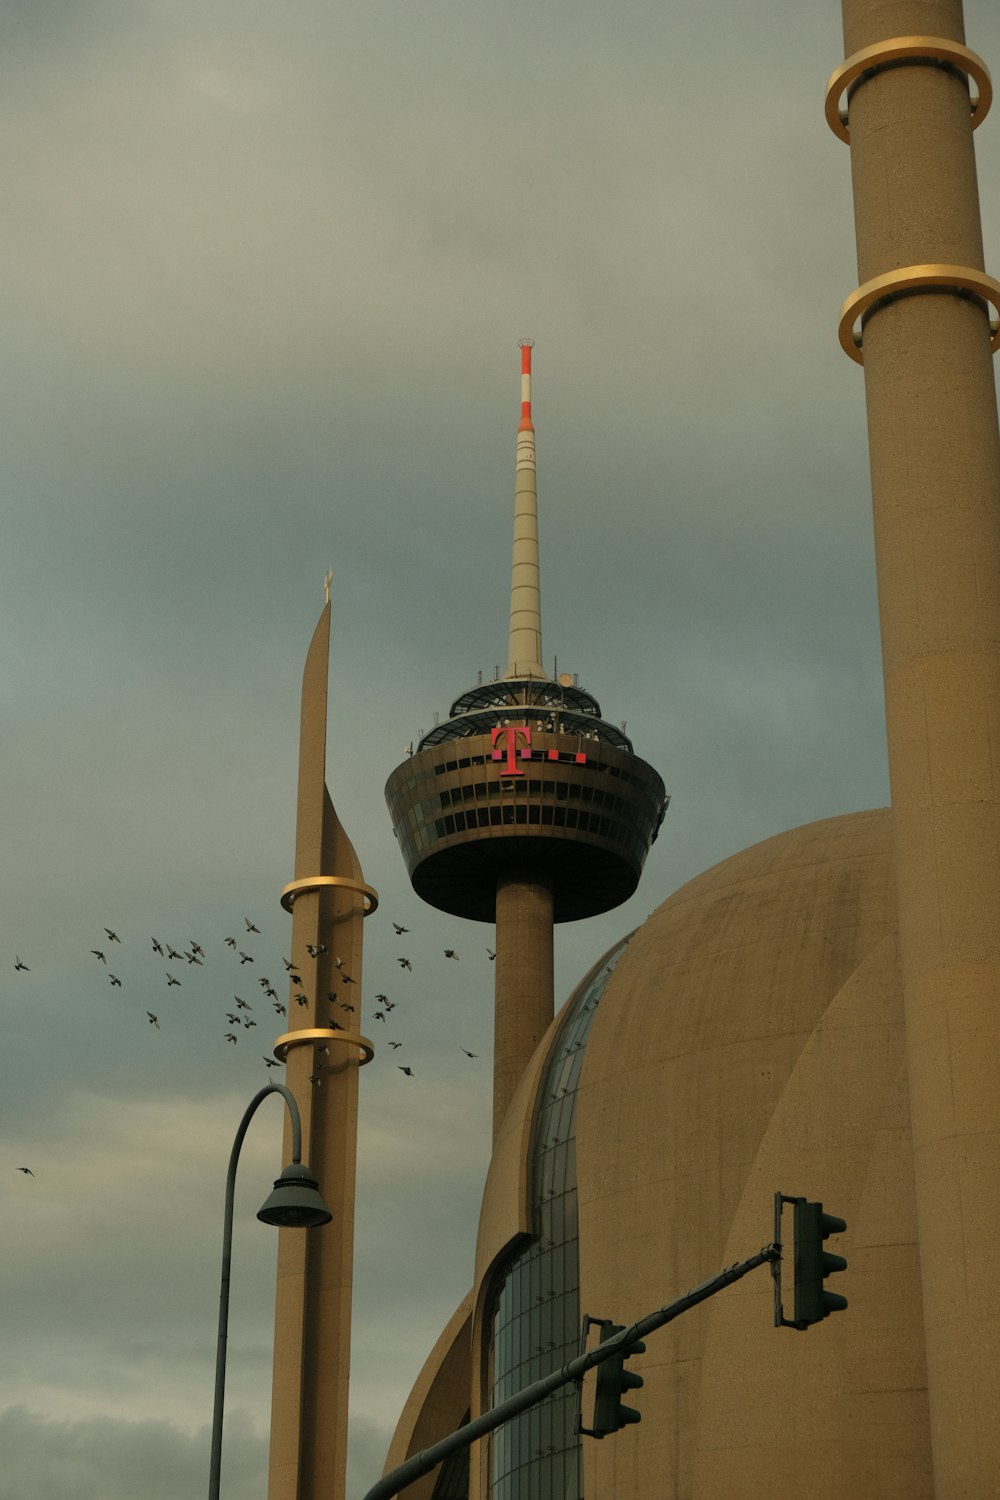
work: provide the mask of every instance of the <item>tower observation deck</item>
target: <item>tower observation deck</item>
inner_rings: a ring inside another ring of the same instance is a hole
[[[463,693],[452,703],[448,717],[420,739],[415,751],[390,775],[385,792],[393,825],[415,893],[431,905],[450,914],[497,925],[495,1091],[495,1126],[524,1065],[552,1015],[552,923],[581,919],[612,909],[632,895],[669,803],[659,774],[636,755],[626,733],[602,717],[599,703],[568,674],[550,677],[542,664],[535,440],[531,412],[531,340],[522,340],[521,417],[517,437],[514,537],[507,670]]]
[[[551,879],[555,922],[589,917],[619,905],[634,892],[649,848],[665,814],[667,799],[659,775],[635,754],[627,735],[601,718],[600,706],[591,695],[569,682],[532,678],[502,679],[466,691],[452,704],[449,717],[421,739],[415,753],[392,774],[386,793],[395,830],[415,892],[430,904],[451,914],[486,922],[495,921],[497,880],[528,868]]]

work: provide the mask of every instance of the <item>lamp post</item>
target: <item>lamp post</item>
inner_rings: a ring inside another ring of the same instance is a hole
[[[275,1226],[309,1228],[327,1223],[332,1219],[309,1168],[301,1163],[301,1122],[298,1107],[291,1091],[282,1084],[271,1084],[260,1090],[247,1107],[236,1134],[227,1171],[222,1266],[210,1467],[209,1500],[219,1500],[228,1321],[230,1274],[235,1178],[240,1150],[251,1119],[259,1105],[269,1094],[278,1093],[284,1098],[292,1124],[292,1163],[282,1169],[270,1195],[256,1215],[261,1221]]]

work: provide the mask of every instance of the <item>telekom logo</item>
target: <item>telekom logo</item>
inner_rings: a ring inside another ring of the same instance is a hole
[[[517,764],[518,749],[522,760],[532,760],[531,737],[531,729],[527,724],[494,726],[491,732],[492,760],[501,761],[506,755],[504,770],[507,775],[515,775],[524,774],[523,768]],[[574,755],[575,764],[586,764],[586,755],[577,751]],[[560,753],[555,749],[548,749],[547,759],[557,761]]]
[[[492,759],[496,761],[502,760],[506,751],[506,762],[505,771],[510,775],[524,774],[523,769],[517,765],[515,760],[519,739],[522,744],[522,757],[526,759],[530,758],[531,729],[526,725],[505,725],[494,727],[491,732]],[[499,743],[500,739],[506,740],[504,746]]]

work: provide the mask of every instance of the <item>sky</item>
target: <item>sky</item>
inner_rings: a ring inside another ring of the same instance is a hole
[[[207,1481],[225,1172],[234,1133],[283,1024],[256,981],[282,978],[291,925],[277,898],[292,873],[299,681],[329,566],[334,576],[327,783],[381,907],[365,924],[365,992],[391,992],[398,1052],[383,1047],[361,1076],[349,1500],[377,1478],[401,1404],[435,1338],[470,1284],[479,1200],[490,1153],[491,928],[432,912],[410,892],[382,794],[407,745],[505,657],[521,336],[533,337],[545,660],[575,674],[662,775],[673,800],[636,895],[616,912],[557,931],[557,998],[566,996],[596,958],[693,875],[746,845],[804,822],[888,801],[862,374],[836,344],[838,307],[856,285],[849,154],[823,123],[824,81],[845,55],[834,0],[471,3],[467,0],[285,0],[0,0],[0,302],[0,700],[0,1002],[5,1020],[0,1167],[0,1432],[6,1500],[185,1498]],[[260,1109],[244,1145],[237,1193],[223,1497],[264,1500],[276,1236],[254,1217],[280,1165],[280,1101]],[[996,115],[976,134],[988,270],[998,270],[1000,150]],[[967,0],[967,43],[1000,66],[1000,9]],[[160,960],[151,940],[205,953],[202,965]],[[258,1024],[225,1041],[236,994]]]

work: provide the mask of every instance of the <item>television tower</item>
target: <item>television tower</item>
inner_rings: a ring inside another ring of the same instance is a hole
[[[521,1074],[553,1017],[553,926],[610,910],[632,895],[669,803],[659,773],[635,755],[626,733],[603,719],[599,703],[568,674],[550,677],[542,663],[535,435],[531,407],[531,340],[521,340],[521,413],[516,446],[514,537],[506,672],[463,693],[388,780],[385,797],[415,893],[434,907],[457,916],[496,924],[494,1074],[494,1140]]]

